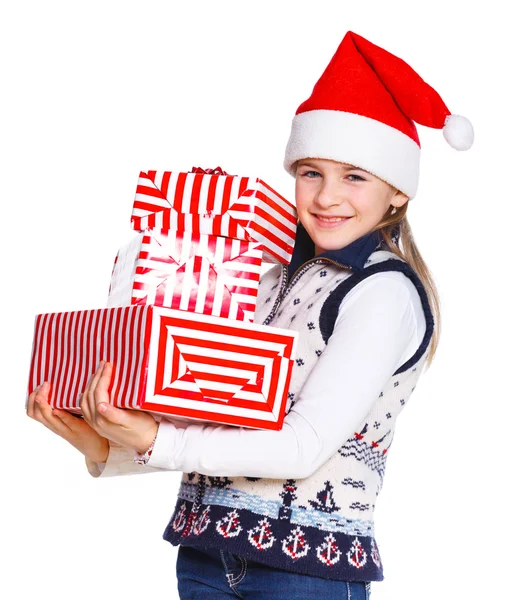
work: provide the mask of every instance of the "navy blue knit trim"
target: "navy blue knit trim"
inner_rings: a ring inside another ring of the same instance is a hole
[[[227,507],[213,504],[202,504],[196,508],[195,517],[190,521],[192,502],[179,498],[174,513],[163,534],[163,539],[174,545],[214,548],[231,552],[246,559],[269,565],[274,568],[335,580],[354,581],[380,581],[384,579],[383,569],[376,542],[372,536],[350,535],[340,532],[331,532],[336,548],[340,554],[329,566],[318,558],[318,547],[324,544],[330,532],[313,527],[295,524],[288,518],[273,518],[244,509]],[[306,554],[293,558],[284,552],[282,548],[283,541],[299,526],[305,542],[309,547]],[[271,535],[275,538],[271,545],[266,543],[259,549],[249,541],[248,535],[259,528],[264,518]],[[217,527],[218,522],[234,510],[236,511],[238,524],[229,535],[219,533]],[[186,505],[182,517],[191,525],[180,531],[175,531],[173,523],[182,505]],[[206,524],[197,530],[193,525],[201,520]]]
[[[384,241],[380,230],[372,231],[358,238],[341,249],[324,251],[324,252],[315,256],[315,245],[308,233],[301,223],[298,223],[296,234],[296,240],[292,257],[288,269],[289,278],[291,278],[299,267],[306,262],[314,258],[326,258],[342,264],[350,266],[354,271],[362,271],[366,261],[370,254],[382,245]]]
[[[370,266],[358,273],[354,273],[336,287],[329,296],[322,307],[319,319],[319,324],[323,340],[327,343],[333,331],[341,303],[348,292],[364,279],[378,272],[399,271],[409,277],[414,284],[421,299],[426,321],[426,329],[423,340],[414,355],[398,368],[393,375],[403,372],[417,363],[424,353],[432,336],[434,325],[433,315],[424,286],[416,273],[409,264],[398,259],[389,259]]]

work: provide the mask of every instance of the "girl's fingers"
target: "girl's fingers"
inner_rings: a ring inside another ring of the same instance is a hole
[[[62,436],[65,431],[69,429],[54,413],[54,410],[48,402],[48,397],[50,389],[50,384],[46,382],[34,390],[32,402],[33,406],[32,408],[33,418],[58,435]]]
[[[97,406],[101,403],[109,404],[109,395],[108,390],[111,380],[112,371],[112,367],[111,363],[104,363],[102,369],[101,374],[96,385],[94,395],[94,400],[95,408],[97,411]]]
[[[93,375],[89,379],[79,402],[85,420],[92,426],[94,426],[96,422],[97,414],[94,401],[94,392],[104,367],[104,361],[100,361],[99,367]]]
[[[93,397],[95,390],[104,370],[105,362],[106,361],[101,360],[100,363],[99,367],[91,379],[90,386],[88,393]]]
[[[27,414],[32,418],[36,418],[36,410],[39,405],[39,400],[47,404],[48,395],[49,389],[49,384],[46,382],[37,386],[34,390],[29,396],[27,407]]]
[[[29,395],[28,399],[27,406],[26,410],[27,414],[30,418],[34,418],[34,409],[35,397],[39,388],[38,387],[34,389],[34,391]]]
[[[88,397],[88,393],[84,392],[80,395],[79,401],[79,405],[83,415],[86,421],[90,424],[91,424],[92,415],[91,414]]]
[[[100,361],[100,362],[97,369],[96,370],[90,377],[87,382],[84,392],[88,392],[89,391],[93,381],[97,374],[100,369],[101,369],[103,361]]]

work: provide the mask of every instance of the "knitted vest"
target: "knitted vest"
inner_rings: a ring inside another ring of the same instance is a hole
[[[426,293],[417,275],[406,262],[387,250],[375,249],[358,272],[327,259],[313,259],[301,266],[287,286],[287,268],[279,266],[273,267],[261,279],[255,321],[300,331],[286,409],[287,413],[297,400],[301,389],[332,333],[342,300],[353,287],[374,273],[393,270],[400,271],[411,279],[420,295],[426,319],[426,333],[416,353],[395,371],[374,401],[373,407],[335,454],[310,476],[304,479],[280,479],[245,477],[212,477],[197,473],[183,473],[175,509],[162,537],[174,545],[206,546],[229,551],[243,557],[282,569],[325,578],[349,581],[380,581],[384,579],[381,558],[374,535],[373,514],[377,497],[381,490],[388,452],[394,435],[396,419],[407,403],[421,373],[428,355],[434,323]]]

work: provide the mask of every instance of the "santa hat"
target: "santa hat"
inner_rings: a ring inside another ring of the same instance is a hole
[[[420,143],[415,123],[442,130],[449,145],[458,150],[468,150],[474,141],[473,127],[467,118],[457,115],[452,115],[437,92],[430,86],[404,61],[349,30],[344,37],[335,54],[314,87],[311,96],[300,105],[293,120],[285,155],[284,168],[295,177],[296,170],[295,161],[305,158],[322,158],[350,164],[372,173],[397,188],[411,199],[416,195],[419,175]]]

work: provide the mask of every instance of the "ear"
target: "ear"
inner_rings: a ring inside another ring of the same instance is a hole
[[[393,198],[391,202],[391,206],[395,206],[393,207],[399,208],[405,204],[409,199],[409,197],[404,194],[404,193],[400,191],[395,189],[395,192]]]

